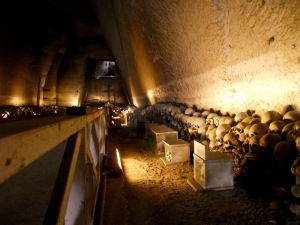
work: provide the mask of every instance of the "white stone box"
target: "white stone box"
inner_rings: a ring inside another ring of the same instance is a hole
[[[193,155],[194,161],[194,179],[205,189],[212,189],[219,190],[232,189],[234,188],[233,169],[233,159],[226,155],[218,152],[207,152],[206,159],[204,159],[195,154]]]
[[[185,162],[189,161],[190,153],[190,147],[189,143],[181,139],[173,138],[167,138],[167,139],[162,142],[164,142],[165,156],[166,160],[171,162],[172,163]]]
[[[147,137],[149,140],[149,145],[152,150],[157,154],[160,155],[165,155],[164,146],[163,140],[165,140],[168,138],[178,139],[178,132],[164,125],[156,125],[152,124],[149,126],[147,126]]]

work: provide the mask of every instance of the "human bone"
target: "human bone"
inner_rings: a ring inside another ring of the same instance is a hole
[[[185,115],[181,117],[181,122],[185,125],[189,124],[188,123],[188,120],[190,117],[186,115]]]
[[[218,150],[218,146],[217,143],[216,138],[214,138],[210,140],[209,145],[209,150],[212,151],[217,151]]]
[[[222,116],[217,115],[213,117],[213,123],[217,126],[219,126],[219,121],[221,117]]]
[[[300,154],[300,136],[298,136],[295,140],[296,147],[298,150]]]
[[[259,145],[262,147],[266,148],[268,150],[274,150],[275,145],[279,142],[283,140],[282,139],[281,135],[280,135],[276,133],[267,133],[269,134],[265,134],[260,140]]]
[[[290,130],[290,131],[286,133],[287,134],[283,136],[285,140],[291,143],[295,142],[295,138],[293,132],[293,130]]]
[[[269,128],[270,132],[275,133],[281,134],[281,132],[283,128],[286,124],[284,121],[280,120],[276,120],[276,121],[271,122],[269,126]]]
[[[281,166],[290,166],[295,158],[296,158],[298,152],[293,144],[289,142],[285,141],[280,141],[275,145],[273,153],[273,160],[276,165]]]
[[[250,124],[251,125],[247,125],[244,129],[244,133],[247,138],[249,137],[249,135],[250,129],[252,125]]]
[[[246,141],[246,137],[245,133],[240,133],[238,137],[238,139],[239,141],[244,143]]]
[[[194,109],[192,108],[187,108],[184,113],[184,114],[189,116],[193,115],[194,111]]]
[[[223,124],[227,124],[231,126],[233,126],[235,123],[234,118],[233,118],[229,116],[226,116],[222,117],[219,121],[219,125]]]
[[[287,124],[283,127],[281,134],[282,133],[283,136],[285,136],[288,132],[292,130],[295,123],[296,122],[291,122]]]
[[[223,133],[216,134],[216,141],[218,146],[221,146],[223,143],[224,136],[229,132],[221,132]]]
[[[204,124],[205,124],[206,120],[202,117],[196,117],[193,121],[192,127],[193,125],[194,129],[197,129]]]
[[[182,113],[180,109],[181,108],[175,107],[173,107],[171,111],[171,116],[173,116],[173,117],[177,114],[181,114]]]
[[[269,128],[268,124],[264,123],[259,123],[252,125],[249,131],[250,138],[251,137],[255,135],[263,135],[268,133],[269,132]]]
[[[291,187],[291,193],[295,196],[293,197],[299,198],[300,196],[300,185],[298,184],[296,184]],[[298,204],[294,204],[290,206],[291,210],[291,212],[293,212],[298,216],[300,216],[299,213],[300,215],[300,211],[299,211],[300,209]]]
[[[282,118],[282,116],[276,111],[273,110],[265,112],[261,115],[261,123],[265,123],[270,124],[272,122],[277,120],[281,120]]]
[[[239,143],[238,136],[236,134],[232,133],[228,132],[230,133],[225,134],[224,138],[223,139],[223,146],[227,149],[234,147],[237,147]]]
[[[231,128],[230,132],[234,132],[236,134],[243,133],[243,132],[245,128],[248,124],[244,122],[239,122],[237,125]]]
[[[172,109],[175,107],[172,105],[170,105],[166,107],[165,112],[166,113],[170,115],[172,111]]]
[[[256,124],[261,122],[261,118],[253,117],[253,119],[248,123],[251,125]]]
[[[260,145],[259,147],[260,139],[264,136],[262,135],[256,135],[252,136],[249,140],[249,144],[248,144],[251,151],[251,152],[255,153],[255,154],[259,152],[259,149]]]
[[[241,122],[243,119],[249,116],[246,112],[240,112],[236,114],[234,118],[234,121],[237,123]]]
[[[214,122],[213,118],[216,116],[217,116],[219,115],[215,113],[211,113],[207,115],[209,116],[206,117],[206,123],[209,125],[214,124]]]
[[[216,136],[216,129],[218,128],[215,127],[209,130],[208,131],[206,134],[206,138],[210,140],[214,139]]]
[[[201,115],[201,113],[199,112],[194,112],[193,115],[195,117],[200,117]]]
[[[204,124],[202,125],[198,128],[197,133],[198,133],[200,137],[199,136],[200,140],[202,140],[206,139],[206,134],[208,127],[208,125]]]
[[[299,121],[295,122],[295,123],[293,127],[293,133],[295,139],[297,137],[300,136],[300,121]]]
[[[293,175],[300,175],[300,174],[297,174],[296,169],[300,167],[300,157],[297,157],[294,161],[291,167],[291,172]]]
[[[220,134],[221,133],[228,133],[230,131],[231,127],[230,125],[226,124],[221,124],[223,125],[219,125],[216,130],[216,135]]]
[[[206,110],[202,112],[201,115],[203,118],[207,118],[207,117],[210,113],[210,111]]]
[[[296,110],[291,110],[293,111],[290,111],[284,114],[283,119],[286,123],[294,122],[299,121],[300,121],[300,111]]]
[[[250,123],[254,118],[253,116],[248,116],[244,118],[241,122],[243,122],[247,124],[248,126]]]

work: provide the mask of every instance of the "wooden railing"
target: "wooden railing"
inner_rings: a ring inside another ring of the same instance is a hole
[[[44,224],[92,224],[95,213],[97,196],[101,180],[101,169],[105,152],[107,129],[107,111],[102,109],[86,115],[76,116],[71,115],[42,118],[8,123],[0,124],[0,185],[62,142],[67,140],[66,146],[49,205],[44,220]]]

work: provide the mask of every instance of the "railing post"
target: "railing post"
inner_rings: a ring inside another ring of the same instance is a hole
[[[53,224],[62,225],[65,223],[65,216],[67,208],[69,197],[70,192],[75,170],[77,160],[80,147],[80,144],[82,136],[82,131],[78,131],[78,132],[68,138],[67,145],[63,156],[62,163],[59,170],[58,176],[56,180],[50,202],[44,221],[43,225],[55,225]]]

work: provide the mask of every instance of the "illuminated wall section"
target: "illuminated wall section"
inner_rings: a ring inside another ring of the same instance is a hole
[[[152,0],[150,1],[112,1],[111,8],[115,10],[115,15],[102,12],[105,16],[99,16],[107,22],[114,20],[118,26],[118,32],[109,30],[106,26],[106,37],[120,67],[121,75],[124,76],[131,91],[132,97],[139,106],[146,103],[145,98],[152,104],[161,101],[172,101],[185,103],[191,106],[195,104],[200,108],[213,108],[226,112],[233,112],[251,109],[262,111],[274,109],[280,111],[288,104],[300,106],[299,90],[300,64],[299,54],[300,42],[300,2],[296,0],[263,1],[257,0],[250,1],[230,0],[211,0],[197,1],[193,0],[177,1],[168,1]],[[152,77],[148,85],[147,77]]]

